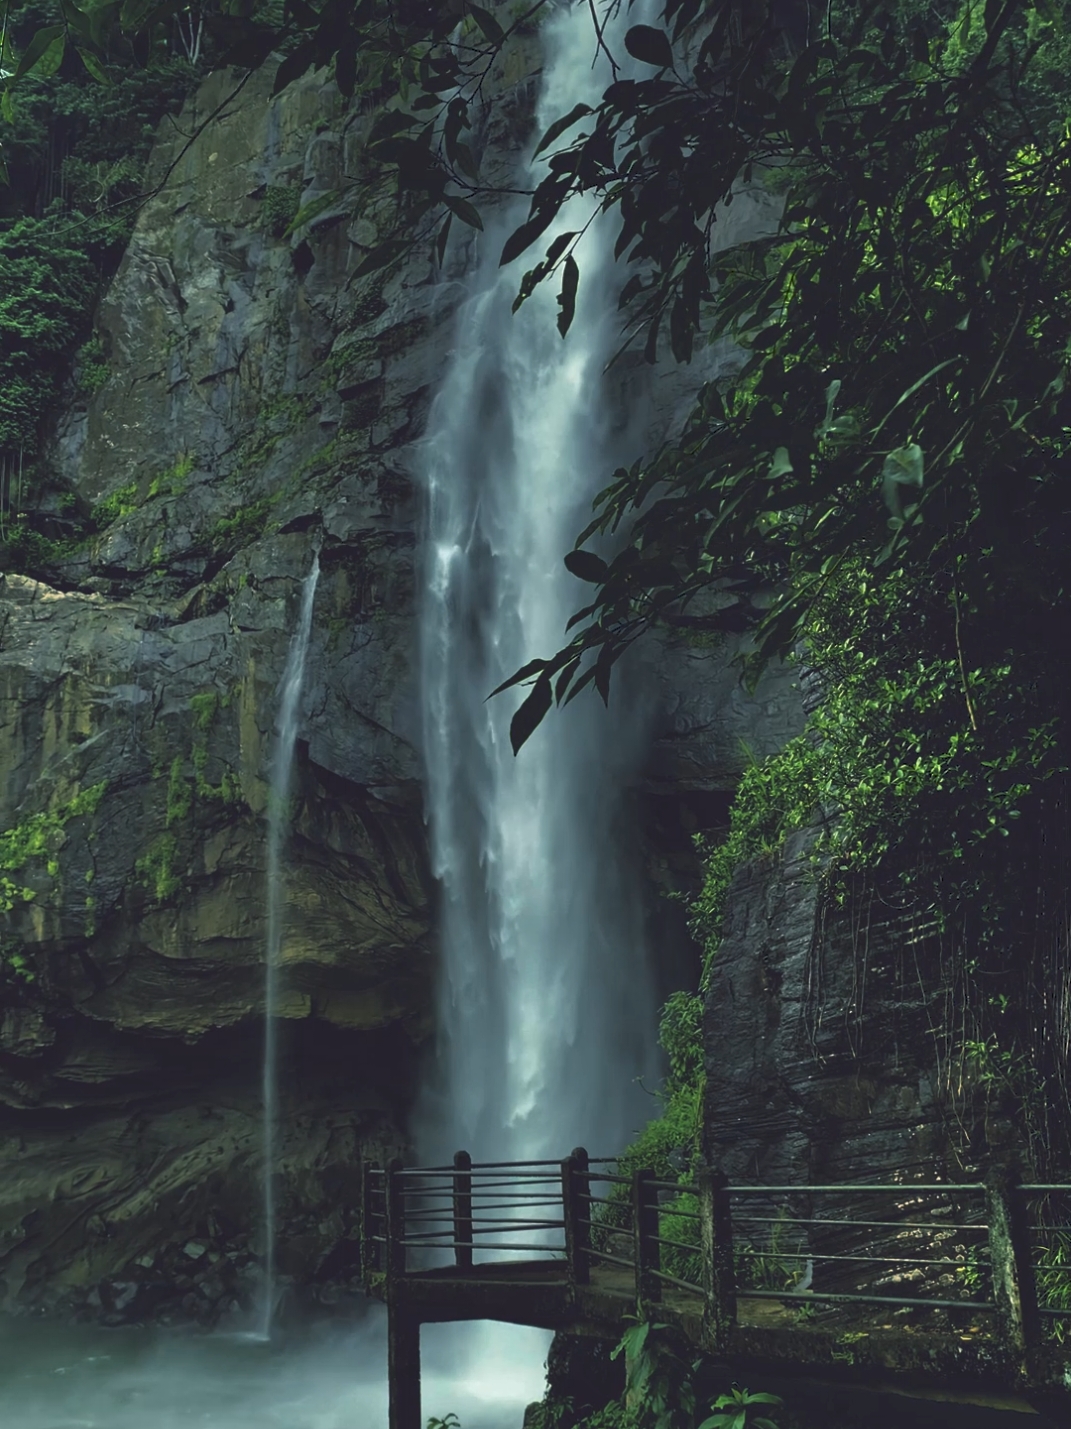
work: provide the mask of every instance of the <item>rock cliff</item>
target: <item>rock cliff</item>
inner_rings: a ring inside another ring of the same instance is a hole
[[[0,1305],[10,1309],[61,1307],[121,1320],[153,1313],[210,1318],[247,1298],[255,1275],[267,775],[279,679],[314,541],[323,545],[299,744],[283,950],[282,1270],[334,1299],[352,1271],[355,1158],[397,1149],[431,1021],[434,893],[425,843],[416,662],[419,502],[415,458],[431,396],[447,355],[466,254],[460,245],[439,277],[421,250],[375,277],[354,277],[365,254],[389,232],[393,201],[362,178],[369,115],[346,108],[324,74],[310,75],[272,100],[270,68],[248,77],[218,72],[162,130],[149,168],[153,191],[97,317],[109,378],[89,400],[72,383],[48,452],[48,508],[58,524],[74,509],[93,514],[98,534],[63,557],[54,583],[0,576],[0,891],[3,925],[0,1036]],[[753,698],[742,695],[725,649],[682,637],[650,654],[657,703],[642,801],[652,888],[680,886],[695,868],[688,833],[720,821],[747,743],[760,755],[800,727],[799,703],[785,676],[773,675]],[[501,167],[527,127],[536,50],[531,39],[502,61],[481,136],[487,168]],[[651,926],[665,946],[684,937],[671,914]],[[357,219],[331,195],[354,184],[361,191]],[[288,220],[319,198],[319,212],[289,237]]]

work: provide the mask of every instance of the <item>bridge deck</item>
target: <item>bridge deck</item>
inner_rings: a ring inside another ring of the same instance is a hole
[[[392,1429],[420,1429],[419,1327],[422,1323],[490,1319],[617,1341],[639,1313],[673,1327],[687,1343],[726,1364],[734,1376],[760,1382],[803,1373],[829,1381],[884,1386],[900,1394],[1019,1409],[1058,1406],[1063,1421],[1071,1404],[1069,1355],[1044,1335],[1030,1259],[1033,1252],[998,1192],[979,1186],[835,1188],[884,1199],[868,1220],[792,1215],[814,1238],[804,1276],[788,1253],[789,1281],[811,1282],[814,1262],[821,1262],[818,1293],[783,1290],[785,1262],[763,1251],[766,1283],[774,1276],[778,1289],[735,1288],[740,1255],[727,1212],[728,1188],[708,1181],[697,1190],[694,1213],[677,1199],[660,1206],[651,1173],[637,1174],[627,1226],[620,1202],[603,1201],[617,1219],[599,1222],[587,1164],[577,1195],[577,1168],[569,1157],[555,1201],[546,1173],[518,1167],[512,1204],[508,1166],[483,1169],[483,1191],[465,1162],[451,1176],[447,1216],[435,1201],[434,1177],[444,1170],[376,1172],[383,1210],[365,1198],[367,1266],[382,1257],[384,1273],[367,1281],[388,1303]],[[967,1195],[987,1191],[988,1222],[983,1224],[961,1208]],[[667,1246],[691,1253],[679,1276],[663,1271],[661,1253]],[[918,1209],[920,1196],[960,1197],[950,1214]],[[427,1263],[429,1250],[454,1254],[460,1263],[432,1268],[410,1267],[409,1258]],[[521,1243],[563,1228],[566,1250]],[[747,1187],[734,1194],[823,1193],[832,1189]],[[539,1258],[480,1260],[481,1250],[500,1255],[512,1245]],[[964,1291],[964,1283],[978,1285],[978,1254],[992,1289]],[[704,1288],[683,1281],[684,1273],[698,1278],[696,1255],[701,1259]],[[767,1224],[766,1205],[740,1221]],[[680,1230],[690,1214],[696,1230]],[[385,1233],[367,1236],[377,1223]]]

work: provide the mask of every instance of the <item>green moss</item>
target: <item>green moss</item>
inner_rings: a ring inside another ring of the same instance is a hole
[[[169,829],[173,824],[181,822],[188,818],[192,805],[192,792],[190,783],[184,772],[184,762],[181,756],[176,756],[171,766],[168,784],[166,814],[166,825]]]
[[[263,199],[261,213],[261,224],[272,237],[281,238],[292,223],[298,212],[300,204],[301,191],[298,186],[271,185],[266,188]]]
[[[227,770],[218,784],[212,784],[206,777],[208,758],[207,735],[220,708],[226,707],[231,703],[229,694],[222,698],[214,691],[207,691],[191,697],[190,705],[194,715],[195,734],[191,757],[194,773],[194,788],[199,798],[233,804],[241,801],[240,784],[236,776]],[[175,768],[173,764],[171,777],[175,777]]]
[[[64,828],[72,818],[90,816],[96,812],[106,788],[105,781],[84,790],[51,810],[34,814],[15,827],[0,833],[0,913],[11,912],[18,904],[31,901],[35,896],[34,891],[12,877],[36,859],[46,859],[46,871],[54,878],[59,872],[60,867],[57,855],[65,840]]]
[[[185,489],[188,477],[196,464],[195,459],[191,454],[186,454],[167,470],[154,476],[150,482],[146,494],[148,499],[163,495],[180,495]]]
[[[219,694],[215,691],[207,691],[193,695],[190,699],[189,703],[194,719],[195,728],[200,731],[205,732],[210,728],[215,719],[220,703]]]
[[[260,537],[265,529],[270,511],[280,498],[282,493],[274,493],[259,498],[247,505],[239,508],[233,513],[217,521],[211,532],[211,545],[218,554],[230,550],[236,550]]]
[[[78,351],[76,355],[79,385],[84,395],[91,397],[105,385],[109,376],[109,370],[99,336],[92,336]]]
[[[135,863],[135,872],[156,903],[163,903],[176,892],[182,884],[174,869],[178,848],[177,840],[172,833],[164,833],[153,842],[144,856]]]
[[[138,483],[134,481],[127,484],[106,496],[94,506],[91,518],[94,524],[98,529],[106,526],[136,510],[138,505]]]

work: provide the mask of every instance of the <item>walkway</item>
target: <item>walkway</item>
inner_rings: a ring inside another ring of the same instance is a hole
[[[685,1341],[728,1364],[736,1378],[805,1372],[872,1385],[878,1379],[922,1397],[939,1392],[969,1403],[1068,1410],[1071,1405],[1071,1343],[1066,1353],[1052,1329],[1071,1320],[1071,1256],[1071,1186],[1017,1184],[1010,1173],[994,1173],[985,1183],[773,1186],[729,1185],[716,1171],[703,1170],[693,1184],[661,1181],[649,1170],[622,1177],[612,1160],[593,1161],[579,1148],[562,1162],[473,1163],[459,1151],[450,1167],[363,1167],[362,1255],[366,1288],[388,1303],[390,1429],[421,1429],[419,1326],[429,1322],[492,1319],[617,1341],[637,1310],[675,1328]]]

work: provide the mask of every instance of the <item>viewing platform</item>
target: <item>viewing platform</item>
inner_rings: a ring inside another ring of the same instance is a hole
[[[637,1314],[672,1327],[685,1342],[726,1365],[732,1376],[762,1388],[770,1376],[818,1376],[824,1380],[996,1408],[1054,1411],[1065,1419],[1071,1406],[1071,1347],[1058,1343],[1053,1326],[1071,1319],[1071,1264],[1063,1265],[1071,1185],[1020,1184],[1008,1170],[970,1184],[730,1185],[716,1170],[704,1169],[689,1185],[660,1180],[648,1169],[621,1176],[613,1160],[594,1161],[578,1148],[561,1162],[474,1163],[460,1151],[450,1167],[362,1167],[362,1262],[366,1289],[388,1305],[390,1429],[421,1429],[419,1329],[422,1323],[491,1319],[617,1342]]]

